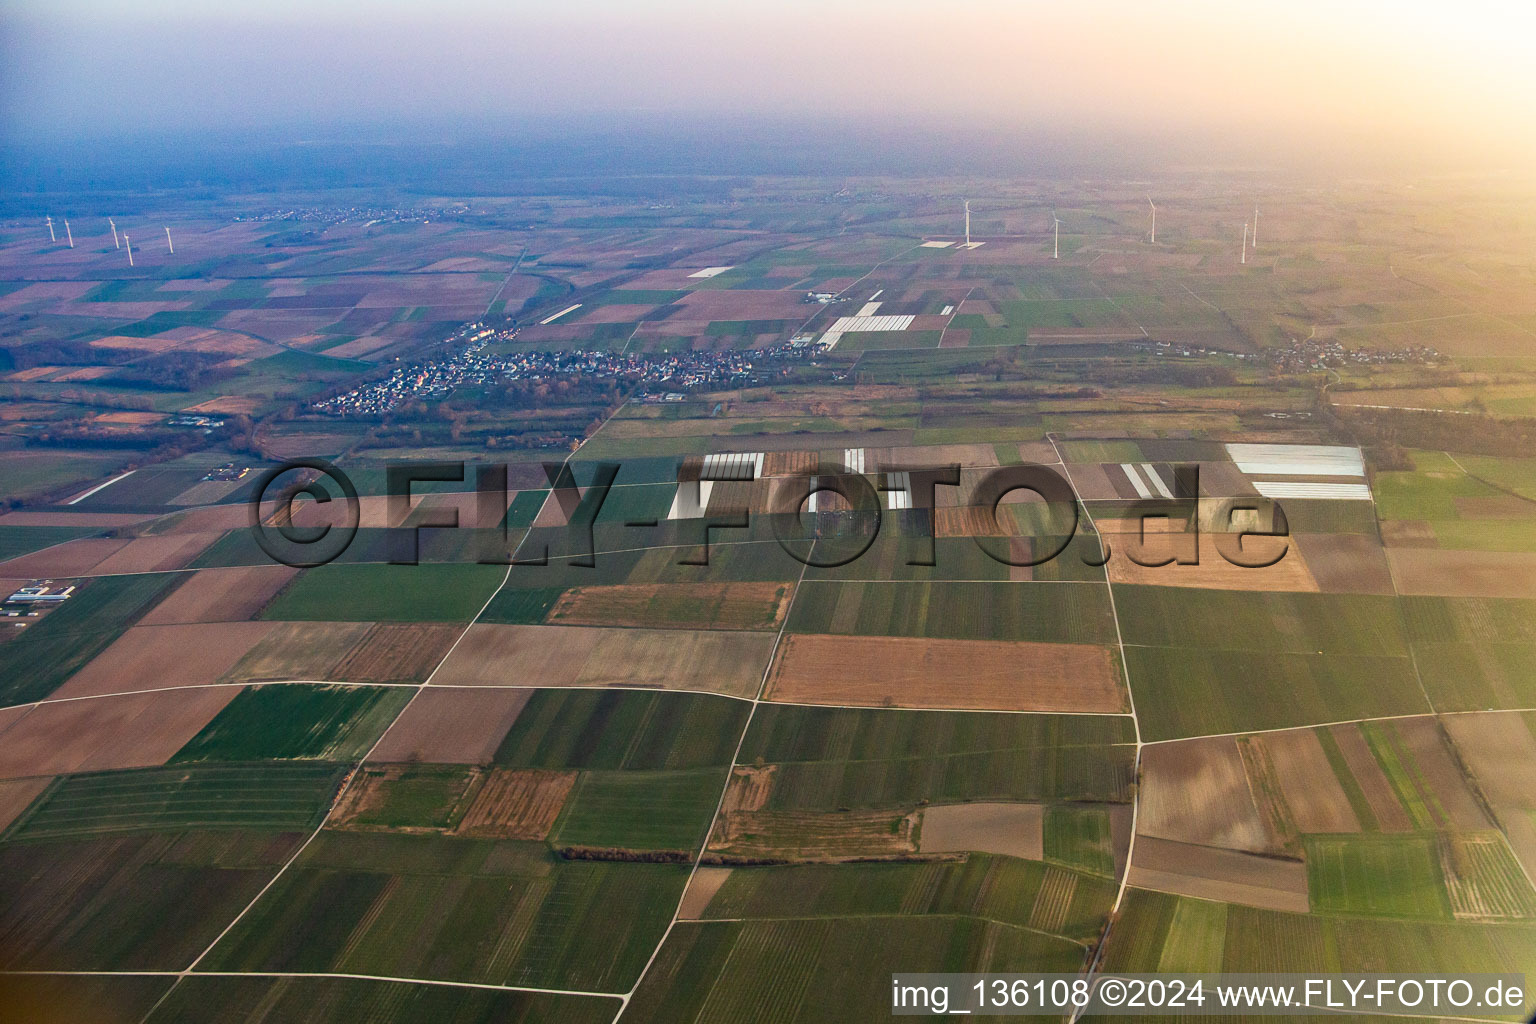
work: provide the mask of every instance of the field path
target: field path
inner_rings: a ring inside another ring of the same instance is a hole
[[[1125,868],[1121,875],[1114,901],[1110,909],[1104,930],[1094,951],[1086,975],[1090,983],[1095,972],[1100,966],[1110,933],[1124,898],[1134,854],[1140,798],[1140,778],[1143,744],[1134,697],[1134,689],[1114,595],[1113,583],[1107,570],[1108,560],[1107,542],[1100,533],[1101,555],[1105,556],[1105,584],[1107,588],[1121,662],[1126,678],[1127,699],[1135,737],[1135,754],[1133,764],[1133,785],[1130,832]],[[1068,482],[1072,484],[1070,468],[1057,445],[1054,433],[1047,433],[1046,439],[1051,444]],[[1091,528],[1098,532],[1087,503],[1080,501]],[[1075,1024],[1082,1014],[1082,1008],[1076,1008],[1070,1019]],[[1078,490],[1073,483],[1074,494]]]
[[[175,975],[176,980],[140,1020],[140,1024],[145,1024],[186,977],[196,972],[197,967],[250,912],[289,870],[326,827],[340,802],[334,799],[317,827],[240,912],[187,967]],[[412,684],[414,692],[369,748],[352,767],[342,787],[343,792],[361,765],[367,762],[394,724],[416,700],[468,634],[510,579],[511,570],[523,543],[533,531],[527,531],[519,540],[508,561],[503,578],[431,671],[420,684]],[[561,466],[567,466],[579,448],[567,454]],[[511,988],[506,986],[486,986],[498,988]],[[611,415],[604,426],[613,419]],[[615,414],[623,408],[622,403]]]

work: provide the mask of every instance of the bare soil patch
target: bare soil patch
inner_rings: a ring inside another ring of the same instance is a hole
[[[434,686],[421,691],[385,734],[370,758],[380,762],[400,761],[476,764],[488,763],[534,691],[527,689],[441,689]]]
[[[433,679],[435,684],[451,685],[582,686],[625,686],[717,692],[740,696],[755,696],[773,646],[774,634],[765,632],[691,631],[564,626],[479,624],[473,626]]]
[[[1439,543],[1432,526],[1427,520],[1389,520],[1381,523],[1381,531],[1384,544],[1393,548],[1437,548]]]
[[[52,781],[51,775],[25,779],[16,779],[0,782],[0,832],[10,825],[48,786]]]
[[[699,867],[693,873],[682,901],[679,907],[678,916],[680,920],[699,920],[713,898],[723,886],[734,869],[727,867]]]
[[[363,622],[280,622],[224,675],[222,681],[231,682],[296,681],[300,680],[315,681],[327,679],[329,670],[369,632],[374,624]]]
[[[1418,770],[1416,785],[1427,786],[1430,807],[1439,825],[1461,831],[1476,831],[1493,827],[1469,787],[1462,769],[1456,762],[1438,720],[1432,716],[1395,720],[1393,726],[1409,751]]]
[[[784,619],[793,584],[769,582],[744,582],[740,583],[650,584],[571,588],[562,595],[546,617],[549,624],[631,626],[643,626],[678,629],[775,630]]]
[[[1536,553],[1527,552],[1398,548],[1388,548],[1387,555],[1398,590],[1402,593],[1419,595],[1536,598]]]
[[[0,515],[0,526],[76,526],[96,528],[113,528],[133,525],[155,517],[147,514],[58,511],[42,509],[24,509]]]
[[[803,301],[803,292],[791,290],[703,289],[689,292],[676,301],[681,310],[675,315],[680,319],[691,321],[709,321],[805,319],[813,309]]]
[[[94,567],[127,545],[128,540],[115,538],[82,538],[31,553],[0,563],[0,576],[7,578],[43,578],[76,577],[89,574]]]
[[[1473,779],[1500,819],[1515,855],[1529,875],[1536,876],[1536,816],[1530,812],[1536,809],[1536,740],[1520,712],[1487,712],[1445,716],[1444,723]]]
[[[238,687],[213,688],[96,698],[40,704],[0,734],[0,779],[152,766],[164,763],[204,727],[239,691]]]
[[[1413,830],[1413,822],[1395,794],[1390,783],[1377,762],[1358,726],[1348,724],[1328,727],[1337,744],[1351,773],[1361,789],[1380,829],[1386,832],[1404,832]]]
[[[1445,716],[1444,723],[1465,762],[1488,800],[1496,807],[1536,808],[1536,741],[1520,712],[1481,712]]]
[[[1043,830],[1045,806],[1040,804],[998,803],[968,803],[927,807],[922,812],[919,845],[920,852],[979,852],[1000,854],[1034,860],[1043,860]]]
[[[998,537],[1012,535],[1013,518],[1008,515],[995,515],[992,509],[973,506],[936,507],[933,511],[933,528],[935,537]]]
[[[819,464],[819,454],[814,451],[783,451],[764,453],[763,476],[768,477],[811,474],[817,471]]]
[[[296,573],[296,569],[283,565],[263,565],[247,567],[204,569],[191,574],[188,579],[143,617],[140,625],[164,625],[188,623],[244,622],[253,618]]]
[[[1389,595],[1394,593],[1392,579],[1385,552],[1374,536],[1363,534],[1302,534],[1294,537],[1304,561],[1321,591],[1328,593],[1360,593]]]
[[[1361,830],[1360,824],[1316,734],[1310,729],[1297,729],[1251,737],[1248,742],[1265,752],[1291,821],[1299,833],[1355,833]]]
[[[327,671],[326,679],[350,682],[411,682],[424,680],[441,661],[461,632],[461,626],[448,624],[380,624],[375,625]]]
[[[1137,841],[1129,875],[1129,884],[1149,889],[1279,911],[1305,913],[1309,911],[1306,867],[1300,860],[1283,859],[1145,837]]]
[[[965,469],[991,468],[999,464],[994,446],[989,444],[950,444],[945,445],[885,447],[870,447],[866,449],[866,469],[871,472],[878,471],[883,472],[894,471],[902,467],[935,467],[959,464]],[[940,488],[941,491],[953,489]]]
[[[1488,519],[1527,519],[1536,513],[1536,503],[1514,495],[1502,495],[1490,497],[1459,497],[1453,499],[1458,514],[1465,518]]]
[[[209,480],[198,482],[169,500],[167,504],[177,506],[205,505],[215,503],[231,492],[244,485],[242,481],[230,480]]]
[[[1118,712],[1126,708],[1114,659],[1109,649],[1093,645],[792,634],[784,637],[768,686],[769,699],[795,703],[1071,712]]]
[[[1282,557],[1274,565],[1258,568],[1236,565],[1221,553],[1217,534],[1202,530],[1198,536],[1198,564],[1142,565],[1174,557],[1187,557],[1195,548],[1194,537],[1170,520],[1147,520],[1144,544],[1138,520],[1099,520],[1095,522],[1112,547],[1108,567],[1111,582],[1248,591],[1288,591],[1317,592],[1319,587],[1298,544],[1290,540]],[[1245,539],[1241,557],[1236,553],[1236,534],[1223,536],[1228,553],[1243,559],[1263,560],[1272,557],[1286,542],[1267,538]]]
[[[851,811],[778,811],[756,810],[721,814],[706,851],[728,862],[730,858],[776,860],[795,862],[833,862],[910,855],[918,852],[915,839],[918,812],[903,813],[889,810]]]
[[[1283,847],[1282,837],[1267,822],[1256,801],[1236,741],[1231,737],[1209,737],[1143,747],[1139,814],[1136,827],[1139,835],[1207,846],[1259,852],[1279,852]]]
[[[1096,464],[1073,464],[1069,471],[1070,481],[1080,498],[1087,500],[1115,500],[1121,497],[1115,485],[1111,480],[1104,466]]]
[[[177,533],[135,538],[119,550],[109,555],[93,568],[93,574],[116,574],[156,572],[182,568],[222,535],[218,533]]]
[[[56,699],[212,684],[221,678],[234,664],[272,631],[276,624],[269,621],[164,625],[140,625],[132,627],[74,675],[51,696]]]
[[[493,769],[487,772],[472,801],[455,830],[456,834],[468,836],[541,840],[547,838],[577,778],[577,773],[539,770]]]

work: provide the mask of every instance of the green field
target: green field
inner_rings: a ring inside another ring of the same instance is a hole
[[[1536,459],[1496,458],[1472,455],[1459,455],[1457,459],[1469,474],[1494,485],[1532,500],[1536,502]]]
[[[1372,916],[1301,915],[1227,904],[1220,970],[1260,972],[1475,972],[1522,971],[1536,959],[1536,927],[1526,924],[1480,924],[1423,919],[1403,920]],[[1178,935],[1171,931],[1185,898],[1133,888],[1128,891],[1105,954],[1105,970],[1128,972],[1157,971],[1169,942],[1177,948],[1210,943],[1210,934]],[[1184,924],[1208,933],[1213,920],[1184,916]]]
[[[497,764],[514,768],[680,770],[729,764],[748,711],[746,702],[703,694],[558,689],[535,691],[493,757]]]
[[[1107,589],[1101,584],[808,582],[797,593],[787,629],[797,632],[1003,640],[1030,640],[1104,644],[1116,642]]]
[[[1388,596],[1228,591],[1183,587],[1121,585],[1115,587],[1116,607],[1125,644],[1138,646],[1348,654],[1358,656],[1400,656],[1408,653],[1395,598]]]
[[[1457,642],[1502,643],[1536,643],[1536,600],[1405,596],[1399,600],[1409,639],[1418,642],[1442,643]]]
[[[497,592],[478,621],[490,623],[534,624],[541,623],[564,591],[563,587],[537,587],[523,588],[508,586]]]
[[[265,829],[277,831],[302,831],[316,827],[344,778],[344,769],[332,764],[234,764],[142,769],[68,776],[54,782],[3,834],[6,842],[90,838],[122,833],[184,829]]]
[[[242,761],[292,759],[347,761],[362,757],[409,701],[415,690],[408,687],[354,687],[335,685],[283,684],[247,687],[172,758],[173,763],[208,761]]]
[[[9,1012],[17,1021],[82,1020],[94,1019],[106,1008],[119,1015],[116,1019],[141,1021],[175,981],[171,978],[151,976],[12,975],[5,980],[2,996]]]
[[[832,810],[838,808],[912,807],[922,801],[1078,799],[1116,802],[1128,799],[1132,757],[1130,719],[1113,716],[954,714],[941,712],[829,709],[768,705],[759,708],[742,749],[739,762],[779,764],[768,805],[772,809]]]
[[[717,768],[682,772],[617,771],[583,772],[565,805],[552,840],[557,847],[578,846],[635,850],[694,851],[701,845],[725,784],[725,773]]]
[[[1409,658],[1189,648],[1126,646],[1126,666],[1145,741],[1291,727],[1393,715],[1421,714],[1430,712]]]
[[[338,978],[244,978],[189,976],[185,978],[144,1024],[205,1024],[213,1007],[229,1007],[233,1013],[260,1006],[263,1020],[272,1024],[351,1024],[359,1021],[400,1024],[610,1024],[619,1005],[618,1000],[539,993],[511,992]],[[225,1017],[211,1018],[223,1024]]]
[[[358,772],[358,781],[373,781],[375,801],[357,812],[348,822],[350,826],[368,828],[410,828],[443,829],[453,826],[462,815],[474,779],[470,770],[460,765],[409,764],[386,767],[367,765]]]
[[[167,832],[108,836],[82,841],[0,843],[0,877],[9,880],[6,899],[0,901],[0,930],[7,938],[0,950],[0,970],[181,970],[203,951],[295,851],[303,837],[296,833],[230,831],[208,832]],[[99,1012],[81,1019],[101,1019]]]
[[[1372,482],[1378,514],[1382,520],[1450,520],[1460,518],[1455,499],[1497,497],[1502,492],[1467,475],[1447,455],[1437,452],[1414,451],[1412,455],[1415,465],[1415,471],[1378,473]]]
[[[1438,711],[1445,712],[1536,707],[1536,644],[1476,643],[1414,644],[1415,660],[1426,690]]]
[[[836,1024],[883,1019],[890,1014],[890,975],[897,971],[1042,971],[1077,972],[1086,961],[1082,947],[1060,938],[971,917],[934,917],[802,919],[741,922],[679,923],[625,1013],[625,1021],[635,1024],[673,1024],[680,1021],[718,1021],[736,1024]]]
[[[216,970],[352,973],[609,992],[628,989],[660,939],[687,878],[688,866],[558,860],[541,843],[447,838],[438,836],[325,832],[211,954],[204,966]]]
[[[832,568],[807,568],[806,581],[848,580],[887,583],[895,581],[936,582],[948,581],[1007,582],[1012,567],[992,556],[969,537],[932,537],[931,516],[926,510],[885,511],[880,533],[868,550],[846,565]],[[1082,545],[1091,538],[1081,533],[1059,555],[1031,568],[1033,581],[1088,581],[1102,583],[1104,570],[1085,564]],[[1028,535],[1032,551],[1036,535],[1042,558],[1062,545],[1059,538],[1049,538],[1042,529],[1024,523],[1017,532]],[[1003,505],[998,518],[1011,518],[1014,510],[1030,507],[1021,505]],[[1005,540],[992,538],[988,544],[1008,544]]]
[[[85,490],[94,482],[101,482],[121,469],[126,460],[123,452],[64,452],[53,450],[22,455],[12,452],[3,462],[4,472],[0,474],[0,501],[21,500],[57,492],[62,495]]]
[[[1316,912],[1401,918],[1450,919],[1451,911],[1433,837],[1394,835],[1346,838],[1313,836],[1306,839],[1306,857],[1311,905]]]
[[[1105,876],[1114,876],[1114,852],[1108,808],[1077,805],[1060,805],[1047,807],[1044,824],[1044,855],[1046,860]]]
[[[69,540],[101,533],[100,529],[85,527],[53,526],[0,526],[0,561],[11,559],[27,553],[60,544]]]
[[[21,634],[0,645],[0,705],[26,703],[44,698],[111,643],[181,579],[174,574],[150,573],[92,579],[83,585],[64,605],[47,613],[36,625],[30,626]]]
[[[330,564],[302,572],[263,610],[262,618],[280,620],[469,622],[485,604],[505,576],[506,568],[494,565],[462,564],[423,564],[415,565],[366,564]]]
[[[779,918],[791,907],[796,917],[928,916],[965,916],[1036,928],[1084,943],[1094,939],[1115,896],[1115,883],[1107,878],[1067,872],[1035,862],[1000,856],[974,854],[959,862],[811,865],[734,868],[704,914],[707,919]],[[1048,879],[1067,896],[1060,916],[1043,911],[1042,888]]]

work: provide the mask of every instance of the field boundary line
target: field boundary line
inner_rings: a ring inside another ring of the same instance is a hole
[[[1087,949],[1090,942],[1033,927],[982,915],[951,912],[932,914],[873,913],[855,913],[823,915],[736,917],[690,919],[686,924],[824,921],[851,920],[937,920],[982,921],[1004,927],[1052,938]]]
[[[784,616],[763,670],[757,695],[753,700],[733,753],[718,800],[698,849],[670,920],[659,941],[628,992],[624,994],[620,1008],[614,1019],[614,1024],[620,1020],[679,921],[681,909],[715,829],[734,776],[734,772],[757,710],[763,702],[763,697],[790,619],[794,603],[799,594],[808,564],[802,563],[800,577],[786,607]]]
[[[506,585],[518,553],[531,531],[525,531],[513,547],[500,584],[495,588],[436,665],[366,751],[349,770],[340,790],[327,808],[321,821],[289,859],[277,870],[256,895],[191,963],[140,1020],[139,1024],[145,1024],[185,978],[195,972],[197,967],[238,924],[245,918],[297,861],[327,826],[340,802],[339,798],[351,784],[353,779],[395,725],[426,688],[434,677],[462,642],[469,632]],[[567,466],[577,450],[572,450],[563,460],[562,467]]]
[[[482,319],[489,316],[492,308],[512,279],[517,273],[528,251],[528,245],[525,244],[513,266],[489,301]]]
[[[1105,581],[1120,654],[1121,667],[1124,674],[1129,712],[1133,725],[1135,741],[1133,764],[1130,832],[1124,870],[1103,928],[1085,973],[1090,983],[1101,964],[1111,931],[1125,896],[1133,863],[1139,812],[1141,763],[1144,746],[1135,704],[1133,685],[1110,574],[1106,557],[1104,568]],[[1078,490],[1072,480],[1070,469],[1057,445],[1054,433],[1048,431],[1046,438],[1053,448],[1076,498]],[[1099,532],[1090,510],[1083,504],[1083,510],[1101,545],[1101,553],[1107,555],[1108,540]],[[1082,1015],[1082,1008],[1076,1008],[1069,1019],[1074,1024]]]
[[[944,337],[956,316],[961,315],[960,310],[964,303],[968,300],[976,288],[973,284],[967,291],[960,302],[956,303],[943,328],[941,328],[940,335],[937,343],[934,347],[935,351],[943,347],[943,341]]]
[[[503,992],[520,992],[608,999],[620,998],[616,993],[505,985],[424,978],[388,976],[335,972],[213,971],[197,971],[196,977],[231,978],[261,978],[334,979],[458,988]],[[0,970],[0,977],[139,977],[182,978],[182,972],[166,970],[100,970]]]

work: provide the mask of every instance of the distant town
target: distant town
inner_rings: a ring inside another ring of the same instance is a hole
[[[449,341],[462,340],[464,346],[449,357],[398,367],[385,379],[368,383],[313,404],[312,410],[337,416],[383,416],[411,402],[443,399],[463,388],[487,387],[510,381],[542,381],[575,376],[587,379],[616,380],[636,390],[629,396],[640,401],[681,401],[686,394],[697,390],[743,387],[787,374],[789,362],[806,361],[823,351],[822,346],[803,336],[768,348],[650,353],[620,353],[601,351],[532,351],[501,355],[485,354],[487,346],[516,340],[520,327],[493,328],[476,321],[460,329]]]
[[[280,207],[249,214],[237,214],[233,219],[237,222],[297,222],[333,226],[358,223],[368,226],[383,224],[429,223],[433,220],[465,214],[469,208],[467,204],[458,203],[443,207]]]

